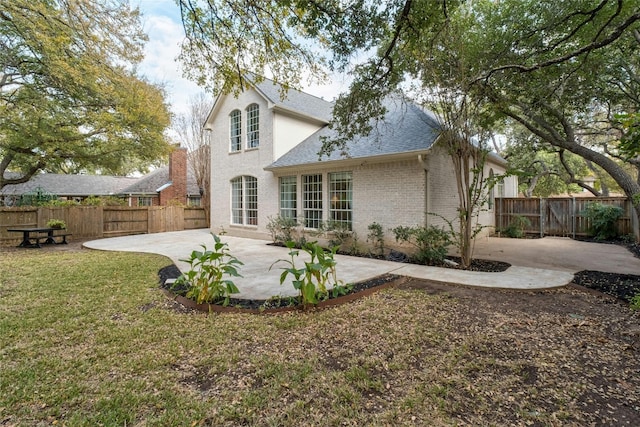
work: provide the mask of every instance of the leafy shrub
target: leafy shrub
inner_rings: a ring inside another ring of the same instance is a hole
[[[278,260],[271,265],[270,270],[278,263],[283,262],[287,264],[280,276],[281,286],[289,275],[293,276],[292,284],[295,289],[299,291],[300,301],[303,306],[316,304],[321,300],[328,298],[329,294],[328,287],[333,287],[332,295],[341,294],[349,287],[337,278],[336,263],[334,256],[337,249],[335,247],[330,251],[326,251],[316,242],[310,242],[305,244],[302,248],[303,251],[310,255],[310,261],[304,261],[304,268],[297,268],[295,264],[295,258],[299,255],[300,251],[296,249],[296,243],[292,241],[287,241],[286,245],[289,250],[290,259],[282,259]]]
[[[359,239],[358,235],[354,230],[351,234],[350,239],[350,244],[348,248],[347,247],[347,252],[352,255],[357,256],[361,255],[361,250],[359,244]]]
[[[384,256],[385,245],[384,240],[384,231],[382,225],[376,222],[374,222],[368,226],[369,233],[367,235],[367,241],[372,243],[377,255],[381,257]]]
[[[49,207],[69,207],[78,206],[81,204],[80,203],[74,200],[67,200],[53,199],[46,202],[41,203],[39,204],[40,206]]]
[[[236,268],[244,264],[235,257],[230,254],[228,244],[222,242],[218,236],[212,233],[215,242],[214,250],[208,250],[205,245],[201,245],[204,251],[193,251],[189,259],[182,260],[190,264],[190,270],[179,277],[176,284],[187,284],[189,289],[186,296],[194,299],[198,303],[213,303],[223,300],[223,305],[228,305],[230,295],[240,291],[232,281],[223,276],[242,277]]]
[[[503,233],[508,237],[513,238],[520,238],[524,237],[525,233],[525,229],[531,226],[531,222],[528,218],[518,215],[512,217],[510,222],[508,226],[503,229]]]
[[[614,238],[618,236],[618,233],[616,229],[616,221],[622,217],[624,213],[623,209],[617,206],[604,204],[595,202],[596,203],[589,203],[583,213],[591,222],[591,226],[589,231],[595,240],[606,240]]]
[[[124,206],[127,204],[125,199],[120,198],[112,196],[103,196],[99,197],[95,196],[90,196],[82,201],[82,205],[89,206]]]
[[[341,222],[333,221],[328,221],[321,224],[321,226],[316,232],[316,234],[321,235],[325,234],[328,238],[329,247],[333,248],[335,247],[339,249],[341,248],[343,244],[351,239],[352,235],[352,232],[347,224]]]
[[[451,234],[443,229],[432,226],[425,227],[421,226],[411,227],[399,226],[391,229],[395,236],[396,241],[409,243],[414,246],[417,250],[413,257],[416,262],[424,264],[431,263],[442,263],[446,256],[448,247],[452,244],[451,238]]]
[[[50,219],[45,225],[49,228],[66,229],[66,224],[64,220],[56,219]]]
[[[286,244],[286,242],[295,240],[294,236],[296,233],[296,229],[299,224],[295,218],[287,218],[277,214],[275,217],[271,216],[269,217],[269,221],[266,227],[269,232],[274,243]]]

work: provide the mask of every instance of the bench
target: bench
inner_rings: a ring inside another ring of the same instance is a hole
[[[45,240],[41,243],[48,244],[68,244],[66,237],[72,235],[72,233],[63,233],[61,234],[53,234],[44,236],[40,236],[36,237],[36,244],[40,246],[40,240]],[[56,242],[55,238],[61,238],[60,240]]]
[[[37,228],[39,227],[30,228],[21,228],[9,229],[6,231],[11,232],[22,233],[23,235],[22,241],[19,245],[19,247],[40,248],[42,243],[47,244],[67,244],[66,238],[72,234],[66,232],[66,229],[57,229],[46,227]],[[63,233],[54,234],[57,231],[62,231]],[[56,242],[55,238],[60,238],[60,241]]]

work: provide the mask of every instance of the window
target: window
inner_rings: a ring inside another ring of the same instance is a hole
[[[231,180],[231,220],[232,224],[241,225],[258,225],[258,207],[257,180],[255,177],[247,176],[241,176]]]
[[[302,175],[303,187],[303,211],[305,223],[305,226],[309,228],[320,228],[321,224],[323,220],[322,215],[323,208],[322,203],[322,176],[321,174],[314,175]]]
[[[252,104],[247,107],[247,148],[257,148],[259,145],[259,106],[256,104]]]
[[[495,196],[494,179],[494,174],[493,169],[490,169],[489,176],[489,190],[488,205],[488,209],[491,210],[493,209]]]
[[[187,201],[187,205],[190,207],[201,207],[202,205],[202,198],[199,196],[189,196]]]
[[[231,220],[232,224],[244,224],[243,213],[243,202],[242,181],[242,177],[238,177],[231,181],[231,193],[232,205]]]
[[[137,204],[139,206],[151,206],[153,205],[151,197],[138,197]]]
[[[241,150],[241,110],[235,110],[230,113],[230,152],[236,152]]]
[[[352,176],[351,172],[329,173],[329,195],[330,199],[329,216],[332,226],[348,230],[352,230]]]
[[[501,198],[505,197],[505,185],[504,180],[505,179],[501,178],[496,182],[496,197],[500,197]]]
[[[253,177],[245,177],[245,198],[247,225],[258,225],[258,206],[257,183],[257,179]]]
[[[280,216],[283,218],[288,218],[293,219],[297,218],[297,183],[296,176],[280,177]]]

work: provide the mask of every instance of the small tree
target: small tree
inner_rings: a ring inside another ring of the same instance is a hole
[[[209,113],[212,103],[202,92],[199,95],[191,98],[188,112],[177,117],[174,127],[181,139],[181,143],[188,149],[188,166],[194,175],[200,191],[201,199],[201,204],[205,211],[206,219],[209,223],[210,205],[210,173],[211,155],[210,151],[209,136],[203,127]]]

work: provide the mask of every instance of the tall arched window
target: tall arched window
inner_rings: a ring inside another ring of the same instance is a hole
[[[241,110],[233,110],[230,114],[230,152],[236,152],[241,150]]]
[[[258,104],[251,104],[246,108],[247,114],[247,148],[257,148],[259,145],[259,108]]]
[[[258,205],[257,178],[250,176],[240,176],[231,180],[231,223],[237,225],[258,225]]]

